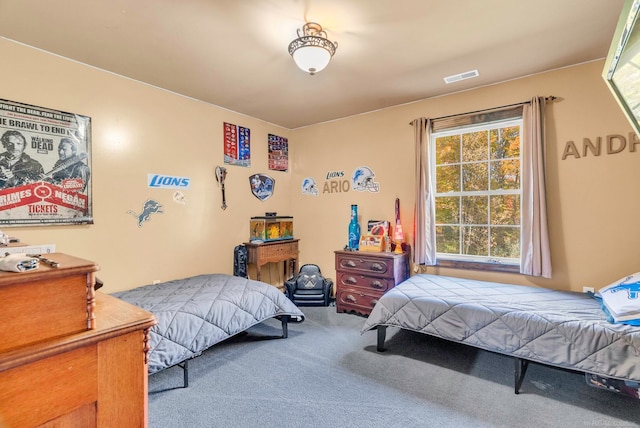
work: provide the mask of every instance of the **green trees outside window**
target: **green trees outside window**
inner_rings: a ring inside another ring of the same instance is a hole
[[[521,188],[520,165],[520,139],[521,119],[517,119],[456,130],[449,130],[432,134],[433,157],[436,191],[436,253],[480,261],[502,261],[518,263],[520,255],[520,208]]]

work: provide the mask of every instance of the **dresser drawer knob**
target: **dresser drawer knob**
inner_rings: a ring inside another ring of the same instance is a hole
[[[378,300],[376,299],[372,299],[370,302],[371,307],[373,307],[377,304]]]
[[[357,284],[357,279],[351,276],[345,278],[344,282],[350,284]]]
[[[371,270],[374,271],[380,272],[384,271],[384,265],[377,263],[373,263],[371,266]]]
[[[351,260],[349,260],[345,262],[345,266],[348,267],[354,268],[356,267],[356,263]]]
[[[381,289],[385,288],[385,285],[381,282],[376,280],[371,282],[371,287],[379,289]]]
[[[353,295],[349,294],[344,298],[348,301],[353,302],[351,303],[356,303],[357,301],[357,300]]]

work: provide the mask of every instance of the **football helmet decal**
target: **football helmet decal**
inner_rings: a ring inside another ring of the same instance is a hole
[[[306,177],[303,181],[301,186],[302,190],[302,194],[317,196],[318,196],[318,189],[315,180],[311,177]]]
[[[364,191],[375,192],[379,192],[380,187],[379,183],[374,181],[375,174],[373,172],[368,166],[362,166],[356,169],[355,169],[352,175],[352,188],[357,191],[363,192]]]

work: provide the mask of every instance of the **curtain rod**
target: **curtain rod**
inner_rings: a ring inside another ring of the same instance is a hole
[[[440,120],[449,118],[459,116],[469,115],[479,113],[507,108],[531,103],[531,101],[525,101],[523,102],[517,103],[496,107],[485,109],[478,110],[469,112],[450,115],[434,118],[431,120]],[[544,98],[547,101],[552,101],[558,98],[555,96],[548,96]],[[411,121],[408,125],[412,125]]]

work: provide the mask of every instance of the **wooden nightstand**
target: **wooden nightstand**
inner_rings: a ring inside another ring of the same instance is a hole
[[[409,270],[407,253],[400,254],[383,252],[379,253],[351,251],[335,251],[336,279],[336,306],[338,312],[353,312],[363,315],[369,315],[379,298],[388,290],[408,278]]]
[[[256,280],[261,281],[261,267],[268,263],[284,262],[284,282],[295,275],[299,251],[298,248],[298,239],[286,240],[260,243],[250,242],[243,243],[247,249],[247,263],[256,265]],[[284,292],[284,285],[278,285],[272,284]]]

